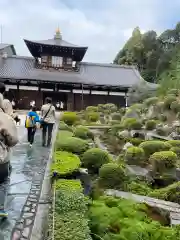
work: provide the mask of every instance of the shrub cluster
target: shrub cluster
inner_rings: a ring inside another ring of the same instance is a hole
[[[59,130],[72,131],[72,127],[67,125],[65,122],[61,121],[60,120],[59,126]]]
[[[98,148],[93,148],[88,150],[83,154],[82,159],[82,163],[84,167],[89,169],[91,171],[95,173],[98,173],[100,167],[104,164],[111,162],[112,159],[111,158],[109,154],[105,151]]]
[[[121,119],[121,114],[119,113],[113,113],[112,115],[111,113],[112,120],[116,120],[120,121]]]
[[[79,138],[73,137],[65,137],[67,138],[62,138],[62,140],[56,143],[56,149],[61,151],[65,151],[77,154],[81,154],[85,152],[89,147],[89,146],[87,141]]]
[[[152,98],[147,98],[144,102],[144,104],[145,106],[150,107],[152,105],[156,104],[158,101],[158,97],[150,97]]]
[[[164,109],[169,110],[171,106],[172,102],[176,101],[176,97],[172,95],[167,95],[165,99],[164,100]]]
[[[88,106],[86,109],[86,111],[91,112],[98,112],[98,107],[96,106]]]
[[[176,113],[180,112],[180,103],[177,101],[175,101],[171,103],[170,108],[174,113]]]
[[[179,94],[179,89],[171,89],[169,90],[168,90],[167,94],[170,95],[178,96]]]
[[[124,166],[114,163],[107,163],[102,166],[99,171],[99,185],[103,188],[108,189],[106,188],[120,189],[124,190],[124,184],[127,179],[127,176],[125,172]]]
[[[73,133],[75,137],[81,138],[84,139],[92,139],[93,137],[93,136],[92,132],[89,130],[90,129],[84,126],[77,126],[74,131]]]
[[[180,140],[170,140],[166,142],[171,145],[173,147],[179,147],[180,149]]]
[[[154,153],[157,152],[169,150],[171,147],[171,145],[169,143],[157,140],[153,141],[155,140],[151,141],[145,141],[139,145],[140,148],[144,148],[143,149],[145,153],[146,157],[148,157]]]
[[[174,152],[170,151],[159,151],[161,152],[156,152],[150,156],[150,162],[152,165],[152,169],[155,174],[159,174],[162,175],[167,172],[167,170],[171,169],[176,167],[177,157],[177,156]]]
[[[78,156],[68,152],[60,151],[56,151],[54,154],[54,160],[51,168],[53,173],[57,173],[57,175],[66,177],[68,175],[79,169],[80,165],[81,165],[80,160]]]
[[[136,119],[134,118],[125,118],[122,123],[124,127],[125,128],[129,130],[140,130],[142,127],[142,123]]]
[[[86,121],[91,122],[97,122],[99,119],[99,113],[97,112],[91,111],[87,111],[85,115]]]
[[[128,164],[133,165],[142,165],[145,161],[144,162],[145,158],[145,154],[143,148],[137,147],[131,147],[127,148],[125,155],[125,160],[126,160]]]
[[[67,125],[71,125],[75,124],[75,122],[79,120],[78,115],[74,112],[64,112],[61,117],[61,121],[64,121]]]
[[[156,127],[157,122],[154,120],[148,120],[145,125],[146,130],[154,130]]]

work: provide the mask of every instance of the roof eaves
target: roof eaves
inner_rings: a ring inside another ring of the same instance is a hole
[[[130,69],[136,69],[136,67],[132,65],[121,65],[113,64],[109,63],[111,64],[107,63],[98,63],[84,62],[79,63],[82,65],[92,66],[107,67],[117,68]]]

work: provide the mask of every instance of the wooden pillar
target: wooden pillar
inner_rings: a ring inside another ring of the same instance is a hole
[[[74,109],[74,94],[72,91],[68,93],[67,96],[67,110],[69,111],[73,111]]]

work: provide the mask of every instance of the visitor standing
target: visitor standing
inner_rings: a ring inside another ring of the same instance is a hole
[[[15,146],[17,144],[18,140],[17,128],[12,117],[5,113],[3,107],[3,98],[1,94],[0,97],[0,217],[7,217],[7,213],[4,208],[4,206],[6,199],[7,191],[7,187],[6,187],[10,173],[10,158],[9,156],[11,147]]]
[[[34,141],[34,137],[37,129],[37,123],[40,121],[39,116],[36,111],[36,107],[34,106],[33,105],[31,109],[26,117],[25,124],[26,129],[27,127],[27,138],[30,146],[31,148]]]
[[[42,106],[41,110],[41,114],[42,118],[41,118],[42,136],[42,145],[45,146],[50,146],[51,142],[53,128],[55,121],[55,108],[52,103],[52,99],[47,97],[45,100],[45,104]],[[46,137],[46,136],[48,132],[48,137]]]

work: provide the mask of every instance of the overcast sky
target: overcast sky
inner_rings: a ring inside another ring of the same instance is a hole
[[[86,61],[108,63],[112,62],[116,54],[130,36],[134,27],[139,26],[144,31],[153,29],[159,33],[168,28],[173,28],[178,20],[180,22],[180,0],[93,0],[0,0],[0,24],[2,24],[3,34],[2,38],[3,42],[14,44],[18,55],[31,56],[23,41],[23,38],[31,40],[42,40],[52,38],[57,27],[59,24],[63,39],[77,45],[88,46],[88,50],[84,59]]]

